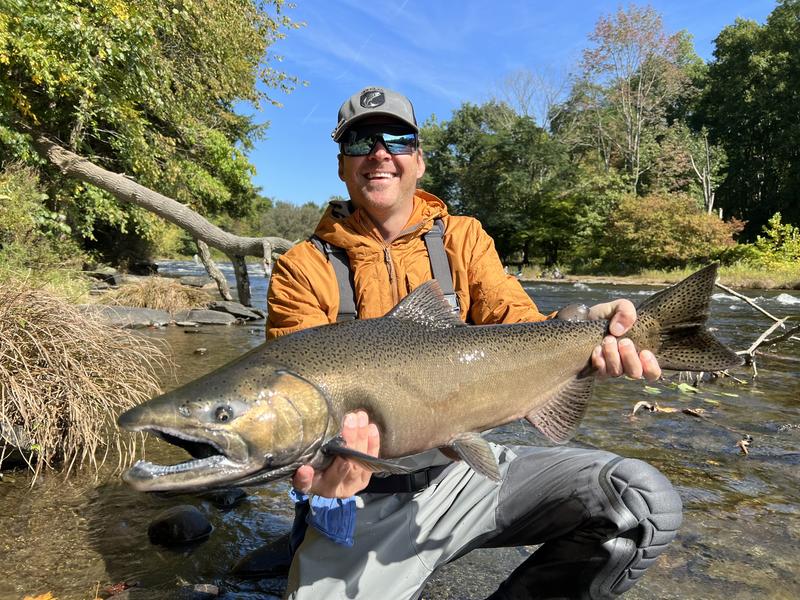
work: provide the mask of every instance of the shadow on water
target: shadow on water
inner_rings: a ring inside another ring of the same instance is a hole
[[[668,382],[653,384],[648,392],[640,381],[609,381],[596,386],[595,396],[574,444],[606,449],[653,463],[673,481],[685,503],[685,521],[677,540],[626,598],[788,599],[800,597],[800,380],[796,362],[764,357],[759,364],[759,377],[740,385],[728,380],[702,384],[696,393],[683,393]],[[288,530],[292,515],[285,481],[247,490],[248,496],[239,506],[227,511],[198,496],[163,497],[137,493],[123,485],[111,464],[97,477],[81,474],[68,480],[46,474],[32,487],[26,473],[6,473],[0,484],[0,547],[5,575],[0,580],[0,600],[13,600],[50,591],[58,600],[91,600],[109,584],[139,582],[131,598],[171,599],[181,587],[205,583],[217,584],[226,598],[274,598],[285,586],[285,580],[240,581],[225,575],[238,559]],[[146,336],[168,340],[179,370],[164,383],[168,389],[200,376],[262,342],[264,327],[205,328],[191,335],[175,327],[144,332]],[[423,599],[485,598],[534,548],[478,550],[439,570],[425,587]],[[206,541],[180,550],[151,545],[146,530],[159,512],[181,503],[195,506],[215,528]],[[770,324],[748,307],[724,294],[715,295],[711,324],[734,349],[746,348]],[[652,289],[563,285],[539,285],[529,290],[545,312],[576,301],[588,303],[625,296],[644,299]],[[528,425],[516,422],[493,431],[492,439],[510,444],[536,445],[545,443]],[[147,459],[172,462],[185,458],[181,451],[155,439],[146,442]],[[776,294],[763,294],[763,305],[775,314],[800,316],[800,304],[776,304]],[[677,411],[628,415],[639,400],[655,401]],[[753,437],[749,456],[742,455],[736,444],[744,433]],[[800,361],[797,342],[783,346],[780,353]],[[702,409],[706,418],[696,418],[680,412],[681,408]]]

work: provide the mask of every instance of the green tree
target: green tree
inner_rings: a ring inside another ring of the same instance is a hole
[[[3,0],[0,12],[0,154],[4,158],[39,164],[31,145],[30,130],[46,133],[80,155],[87,156],[108,170],[127,173],[143,185],[172,197],[207,216],[246,211],[257,192],[250,180],[254,169],[244,154],[263,129],[234,109],[242,102],[255,104],[274,101],[271,90],[291,88],[294,80],[268,66],[268,48],[294,24],[283,14],[284,0],[141,0],[135,3],[118,0]],[[66,215],[69,225],[90,245],[101,233],[110,244],[125,232],[145,240],[154,237],[156,217],[138,208],[118,205],[109,194],[89,185],[59,177],[52,169],[44,169],[50,209]]]
[[[554,180],[565,159],[565,154],[545,130],[537,126],[531,117],[517,115],[507,104],[492,102],[479,106],[464,103],[448,123],[431,121],[425,124],[422,135],[427,167],[422,186],[444,199],[454,213],[471,215],[479,219],[494,239],[501,257],[526,261],[534,254],[554,263],[565,236],[551,235],[546,229],[559,227],[566,212],[550,209],[549,205],[564,201],[554,190]]]
[[[618,271],[631,271],[645,267],[665,268],[682,266],[688,263],[702,263],[718,257],[735,244],[733,236],[742,230],[743,223],[734,219],[726,223],[701,209],[697,204],[696,199],[684,194],[654,194],[639,198],[627,196],[614,211],[607,234],[605,246],[609,251],[606,255],[606,267]]]
[[[780,212],[788,223],[800,223],[800,161],[797,156],[800,145],[800,51],[800,0],[780,0],[764,25],[741,19],[724,29],[715,40],[716,46],[697,120],[708,128],[711,141],[722,146],[728,159],[726,176],[719,189],[718,202],[727,212],[747,221],[745,237],[752,240],[774,213]]]
[[[261,232],[267,231],[274,235],[282,237],[292,241],[301,241],[308,238],[314,231],[323,213],[323,208],[313,203],[309,202],[299,206],[283,201],[276,201],[272,207],[260,215],[260,228]]]
[[[573,88],[573,97],[568,100],[571,110],[567,111],[574,118],[579,118],[580,124],[564,127],[570,120],[560,119],[562,129],[576,132],[584,138],[583,144],[591,145],[599,151],[607,168],[613,164],[627,176],[632,194],[641,190],[642,176],[650,167],[658,151],[657,139],[665,123],[666,114],[681,96],[689,81],[686,67],[693,63],[691,46],[686,33],[667,34],[660,16],[652,7],[640,8],[632,5],[625,9],[620,8],[613,16],[601,16],[589,37],[590,47],[584,50],[579,83]]]

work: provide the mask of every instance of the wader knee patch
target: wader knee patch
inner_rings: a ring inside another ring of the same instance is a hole
[[[625,546],[630,557],[623,571],[618,574],[610,588],[611,593],[620,593],[630,588],[663,551],[676,535],[682,521],[682,503],[678,494],[665,476],[652,466],[640,460],[619,458],[608,464],[601,472],[601,485],[620,514],[618,536],[633,540],[636,545],[635,552],[630,552],[631,547]]]

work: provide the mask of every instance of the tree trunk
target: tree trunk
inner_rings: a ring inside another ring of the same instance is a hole
[[[206,243],[201,240],[195,240],[198,248],[201,261],[210,277],[216,282],[220,294],[224,300],[229,301],[233,300],[227,281],[224,275],[215,264],[211,256],[210,252]]]

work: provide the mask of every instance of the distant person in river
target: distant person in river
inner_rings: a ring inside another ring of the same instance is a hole
[[[292,558],[286,595],[287,599],[416,599],[435,569],[477,548],[542,545],[488,597],[495,599],[566,598],[610,598],[629,590],[674,538],[682,520],[681,500],[669,481],[649,464],[600,450],[568,447],[507,447],[491,444],[500,465],[501,481],[496,484],[438,449],[405,459],[415,470],[409,475],[375,476],[354,461],[340,457],[320,472],[308,465],[298,468],[292,480],[297,515],[291,537]],[[332,137],[339,148],[338,173],[348,189],[350,201],[331,203],[310,240],[296,245],[276,262],[268,294],[268,338],[345,319],[381,317],[420,284],[436,277],[452,307],[462,320],[475,325],[537,321],[558,316],[542,314],[514,276],[505,272],[491,238],[474,218],[450,215],[440,199],[415,187],[426,170],[414,110],[406,96],[382,87],[368,87],[343,102]],[[656,380],[661,370],[652,352],[637,352],[630,340],[620,338],[636,320],[635,307],[626,299],[589,307],[586,319],[610,319],[609,333],[590,359],[599,376],[625,376]],[[341,432],[349,448],[377,456],[380,448],[380,429],[362,410],[345,416]]]

